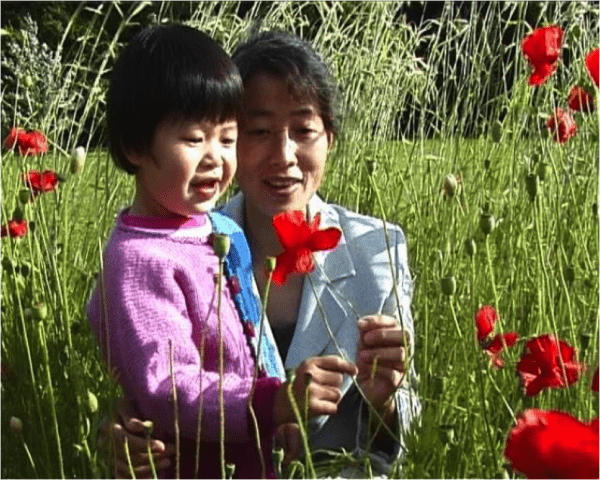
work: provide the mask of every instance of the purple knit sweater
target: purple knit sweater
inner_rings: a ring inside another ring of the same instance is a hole
[[[200,468],[201,476],[209,478],[220,475],[220,463],[217,456],[220,430],[219,423],[219,384],[217,294],[214,277],[218,274],[218,260],[206,235],[200,237],[185,235],[185,225],[129,216],[122,212],[107,244],[104,259],[104,281],[96,286],[88,307],[89,320],[99,342],[105,358],[127,396],[136,400],[142,417],[153,420],[157,437],[172,441],[174,434],[174,411],[172,403],[172,384],[169,354],[169,340],[172,345],[173,370],[177,387],[180,432],[182,439],[182,474],[184,478],[193,473],[200,395],[203,401]],[[225,411],[226,462],[236,463],[235,478],[260,476],[256,444],[247,405],[254,372],[254,359],[228,285],[224,278],[220,313],[224,352],[223,392]],[[259,425],[268,473],[272,473],[270,450],[274,426],[272,417],[274,396],[281,381],[274,378],[258,378],[253,404]],[[205,215],[194,219],[194,226],[207,222]],[[202,338],[205,342],[203,363],[200,357]]]

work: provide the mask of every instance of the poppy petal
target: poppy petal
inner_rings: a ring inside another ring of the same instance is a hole
[[[599,84],[599,76],[600,72],[599,63],[599,48],[597,48],[588,53],[585,60],[587,69],[590,76],[598,88]]]

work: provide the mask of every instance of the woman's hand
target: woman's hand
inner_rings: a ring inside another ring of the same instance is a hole
[[[356,366],[343,360],[337,356],[314,357],[306,360],[296,369],[296,376],[292,386],[292,390],[302,416],[307,412],[309,419],[318,415],[333,415],[337,413],[337,406],[343,396],[340,389],[343,379],[343,374],[355,375],[359,372]],[[274,420],[276,425],[288,423],[293,423],[297,421],[292,409],[287,392],[288,382],[285,382],[276,393],[274,409]],[[305,404],[307,388],[309,395],[309,404]],[[307,378],[310,378],[310,382],[306,382]]]
[[[402,383],[406,375],[409,354],[408,349],[410,344],[408,334],[399,327],[396,319],[388,316],[377,315],[362,317],[358,323],[360,338],[357,363],[358,371],[357,381],[369,402],[382,414],[388,414],[395,410],[395,402],[389,400]],[[373,371],[375,358],[377,358],[377,363],[374,373]]]
[[[114,445],[114,459],[115,478],[132,478],[125,450],[125,441],[127,440],[130,458],[136,478],[153,478],[147,448],[147,442],[144,431],[144,422],[134,417],[135,413],[131,403],[122,397],[117,406],[117,417],[115,421],[106,420],[101,423],[98,438],[98,449],[107,448],[112,438]],[[175,453],[175,446],[171,444],[166,444],[159,440],[150,438],[150,444],[154,462],[157,473],[169,467],[171,463],[169,457]]]

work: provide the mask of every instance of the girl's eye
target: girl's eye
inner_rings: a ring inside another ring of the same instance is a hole
[[[230,146],[235,145],[236,141],[236,139],[234,138],[225,138],[221,140],[221,143],[226,146]]]

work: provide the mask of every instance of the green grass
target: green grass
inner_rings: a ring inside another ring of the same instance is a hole
[[[581,57],[598,43],[598,27],[571,39],[566,47],[576,61],[568,68],[562,64],[547,84],[535,90],[524,84],[528,70],[518,51],[520,37],[528,30],[520,1],[492,7],[474,28],[455,21],[458,7],[446,6],[438,27],[449,35],[429,52],[422,65],[412,56],[419,42],[431,34],[432,23],[381,29],[378,25],[391,25],[398,4],[290,4],[258,5],[245,22],[235,18],[235,3],[210,16],[215,4],[199,4],[191,19],[230,48],[248,33],[260,7],[264,28],[276,26],[311,36],[344,85],[342,134],[329,159],[326,177],[320,192],[326,200],[402,225],[407,237],[410,267],[414,282],[413,313],[416,330],[416,363],[423,414],[403,463],[403,476],[416,478],[515,477],[506,470],[501,450],[515,414],[529,407],[565,410],[584,420],[598,415],[598,398],[588,388],[599,359],[598,331],[599,251],[598,228],[598,114],[575,115],[580,132],[565,145],[554,144],[545,134],[544,119],[558,105],[565,106],[566,90],[582,77]],[[100,252],[117,212],[132,200],[133,180],[115,169],[103,149],[89,153],[84,170],[25,208],[25,217],[35,222],[35,231],[19,240],[2,239],[2,361],[11,366],[2,376],[2,476],[7,478],[88,477],[110,476],[105,460],[95,449],[95,431],[102,414],[110,412],[119,390],[105,371],[85,317],[85,305],[100,267]],[[578,358],[589,366],[579,382],[569,389],[546,391],[534,399],[523,397],[514,367],[528,338],[551,331],[577,348]],[[6,153],[2,157],[2,224],[11,218],[18,203],[19,172],[34,168],[68,173],[69,158],[64,154],[78,143],[81,118],[65,131],[65,114],[57,100],[43,126],[52,144],[50,153],[38,159],[25,159]],[[111,65],[111,53],[91,46],[110,43],[101,26],[119,8],[116,4],[96,15],[87,40],[64,51],[62,72],[71,70],[83,98],[91,102],[85,111],[94,131],[103,132],[103,94],[88,95],[93,84],[104,86],[100,70]],[[490,368],[474,338],[473,315],[482,303],[496,306],[502,331],[519,331],[520,343],[505,353],[506,367],[498,372]],[[519,75],[513,88],[490,99],[491,118],[503,118],[504,138],[497,144],[490,139],[481,98],[499,78],[490,74],[500,59],[504,68],[515,68]],[[584,7],[573,4],[563,11],[547,4],[535,26],[557,22],[569,33]],[[518,23],[513,39],[501,56],[492,27],[508,11]],[[393,122],[398,108],[408,111],[417,134],[397,140]],[[440,189],[447,174],[462,175],[463,198],[445,199]],[[481,134],[470,139],[461,136],[469,108],[481,115]],[[525,176],[538,171],[540,162],[548,166],[533,202],[526,191]],[[495,216],[497,227],[486,237],[480,229],[480,216],[485,209]],[[454,275],[458,289],[451,298],[441,293],[441,278]],[[444,61],[453,48],[470,60],[471,69]],[[15,124],[31,128],[41,127],[17,108]],[[12,415],[23,420],[23,436],[14,435],[7,426]],[[122,16],[123,27],[140,20],[133,4]],[[38,322],[32,309],[39,301],[47,305],[47,318]],[[335,475],[335,464],[315,465],[320,476]],[[436,71],[447,78],[448,89],[434,89]],[[465,253],[464,241],[474,239],[478,250],[472,258]],[[317,14],[323,26],[316,32],[305,18]],[[451,82],[458,84],[459,101],[450,100]],[[7,89],[3,87],[2,110],[11,108]],[[426,112],[443,121],[436,126],[422,115]],[[593,11],[591,25],[598,25],[598,12]],[[586,332],[592,335],[586,348],[582,335]],[[89,398],[92,393],[99,400],[97,409]]]

